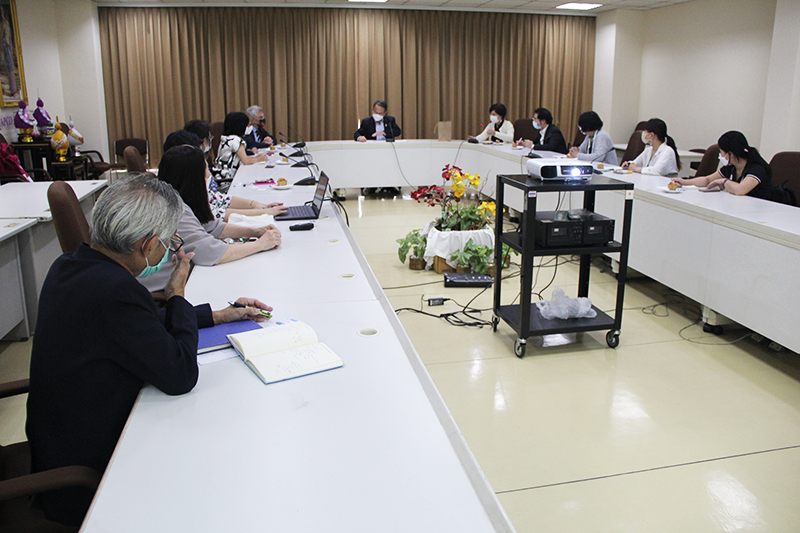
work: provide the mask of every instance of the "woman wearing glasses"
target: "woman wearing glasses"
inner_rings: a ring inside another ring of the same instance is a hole
[[[595,111],[590,111],[580,114],[578,121],[578,126],[580,130],[586,137],[579,147],[574,146],[569,149],[568,157],[580,159],[585,161],[596,162],[601,162],[613,165],[617,165],[618,161],[611,137],[603,128],[603,122]]]
[[[208,199],[208,182],[211,178],[201,150],[195,146],[181,145],[172,148],[165,152],[160,162],[158,178],[171,185],[180,195],[183,201],[183,212],[178,228],[178,233],[185,243],[183,246],[186,251],[194,254],[193,264],[204,266],[210,266],[237,260],[259,252],[272,249],[281,244],[281,233],[274,225],[258,228],[251,228],[223,222],[213,216]],[[168,262],[166,267],[142,282],[151,292],[162,290],[166,284],[171,269]]]

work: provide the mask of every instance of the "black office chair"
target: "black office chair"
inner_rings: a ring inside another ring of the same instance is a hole
[[[538,143],[540,132],[533,127],[532,122],[533,118],[526,118],[522,119],[518,119],[513,123],[514,129],[514,135],[513,139],[515,142],[521,139],[528,139],[534,142],[534,144]]]

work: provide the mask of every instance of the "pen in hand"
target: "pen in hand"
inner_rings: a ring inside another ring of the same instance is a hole
[[[228,304],[236,308],[248,308],[249,306],[242,304],[238,302],[233,302],[229,301]],[[272,318],[272,316],[270,312],[264,310],[260,310],[260,314],[265,317],[268,318]]]

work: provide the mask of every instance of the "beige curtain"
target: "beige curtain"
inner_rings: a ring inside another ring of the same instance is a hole
[[[159,161],[163,139],[190,119],[223,120],[226,113],[257,104],[264,108],[269,132],[297,137],[288,128],[289,124],[308,140],[352,139],[358,120],[369,115],[372,101],[384,98],[403,130],[403,139],[435,138],[434,127],[439,120],[452,120],[454,139],[480,133],[480,123],[488,123],[488,107],[497,101],[507,105],[509,120],[531,117],[535,108],[542,106],[550,109],[569,142],[574,135],[578,114],[591,108],[593,81],[595,18],[586,17],[418,10],[278,8],[99,8],[109,140],[140,136],[150,141],[152,163]]]

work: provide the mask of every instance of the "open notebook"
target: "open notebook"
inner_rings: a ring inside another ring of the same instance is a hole
[[[343,366],[343,362],[329,347],[318,341],[317,335],[311,327],[301,322],[292,322],[276,327],[266,328],[228,335],[231,344],[250,369],[266,384],[282,381]]]

